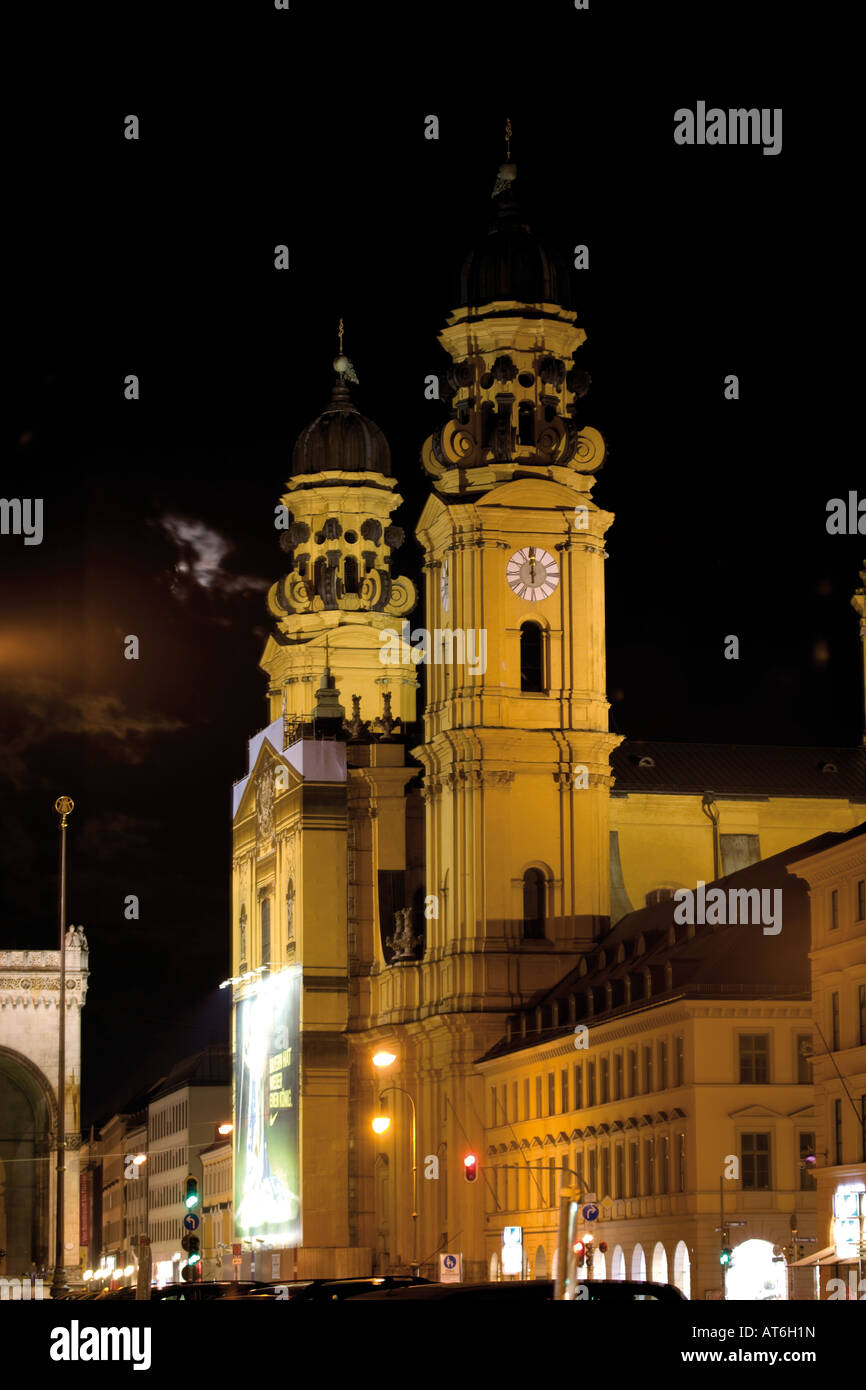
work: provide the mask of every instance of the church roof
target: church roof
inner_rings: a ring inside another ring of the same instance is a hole
[[[843,748],[828,746],[801,747],[735,744],[673,743],[627,739],[613,752],[611,760],[615,779],[614,793],[645,793],[697,795],[710,791],[717,797],[766,797],[775,796],[866,800],[866,747]]]
[[[340,378],[335,385],[328,406],[299,436],[294,446],[291,471],[293,476],[319,473],[325,471],[378,472],[387,477],[391,476],[390,447],[380,427],[360,413],[351,399],[345,380]]]
[[[669,899],[626,915],[588,950],[574,968],[553,989],[541,993],[512,1017],[511,1039],[504,1037],[479,1060],[485,1061],[572,1035],[576,1024],[596,1025],[681,998],[810,999],[811,988],[809,955],[811,931],[808,888],[801,878],[787,873],[788,866],[866,831],[866,822],[850,831],[825,833],[716,881],[726,894],[732,889],[782,889],[782,931],[765,935],[761,924],[745,923],[688,926],[674,921],[679,904]],[[625,1000],[625,979],[632,977],[632,999]],[[569,999],[574,996],[575,1022],[569,1022]],[[521,1014],[527,1020],[525,1037],[520,1030]],[[648,971],[651,993],[645,992]]]
[[[526,303],[550,302],[571,309],[571,274],[568,259],[542,243],[531,229],[521,211],[516,188],[516,165],[502,165],[496,187],[503,187],[495,197],[495,211],[487,232],[465,258],[460,275],[460,305],[475,306],[499,300],[513,300]]]

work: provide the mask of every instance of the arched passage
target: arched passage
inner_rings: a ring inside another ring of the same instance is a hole
[[[0,1262],[0,1273],[11,1278],[49,1265],[49,1198],[51,1174],[52,1136],[56,1122],[56,1101],[46,1077],[31,1061],[11,1049],[0,1046],[0,1248],[7,1252]]]
[[[661,1242],[656,1242],[653,1252],[651,1270],[651,1278],[653,1282],[660,1282],[664,1283],[668,1282],[668,1264],[667,1255],[664,1247]]]
[[[734,1247],[732,1261],[726,1276],[726,1300],[761,1300],[777,1298],[787,1299],[787,1268],[784,1261],[776,1263],[773,1257],[773,1245],[768,1241],[752,1238]]]
[[[690,1298],[690,1256],[685,1242],[678,1241],[674,1254],[674,1282],[686,1298]]]
[[[627,1277],[626,1272],[626,1263],[623,1248],[617,1244],[612,1256],[611,1269],[611,1278],[614,1280],[620,1280],[624,1281]]]
[[[634,1249],[631,1264],[631,1278],[634,1280],[646,1280],[646,1261],[644,1252],[641,1245],[637,1244]]]
[[[534,1265],[533,1277],[537,1279],[544,1279],[548,1278],[546,1253],[543,1247],[539,1245],[536,1251]]]

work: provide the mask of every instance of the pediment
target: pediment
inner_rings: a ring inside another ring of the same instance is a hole
[[[734,1111],[729,1112],[729,1118],[735,1119],[754,1118],[785,1118],[784,1113],[774,1108],[759,1104],[754,1104]]]

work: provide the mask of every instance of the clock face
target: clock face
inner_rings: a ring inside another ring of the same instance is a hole
[[[443,611],[448,612],[449,606],[449,576],[448,561],[446,557],[442,564],[440,578],[440,593]]]
[[[545,549],[529,546],[518,551],[507,561],[506,576],[509,585],[518,597],[533,602],[547,598],[553,593],[559,583],[559,568],[553,557]]]

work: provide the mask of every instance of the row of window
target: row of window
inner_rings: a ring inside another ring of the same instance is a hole
[[[266,895],[259,904],[260,946],[260,962],[266,974],[272,962],[271,897]],[[239,969],[242,974],[248,969],[248,922],[246,905],[241,906],[239,918]],[[294,881],[290,879],[285,897],[286,905],[286,929],[289,943],[294,935],[294,902],[295,896]]]
[[[215,1164],[203,1164],[203,1195],[208,1196],[231,1189],[232,1179],[232,1160],[228,1158]]]
[[[187,1128],[188,1122],[188,1101],[184,1100],[173,1104],[160,1111],[151,1114],[150,1125],[150,1133],[151,1139],[157,1139]]]
[[[148,1169],[151,1176],[176,1168],[186,1166],[188,1162],[188,1149],[184,1147],[152,1152],[148,1158]]]
[[[559,1156],[521,1163],[502,1164],[493,1166],[493,1189],[498,1209],[510,1212],[557,1206],[561,1188],[575,1180],[583,1191],[617,1200],[686,1192],[686,1134],[680,1130],[672,1136],[661,1135],[593,1146],[578,1147]],[[771,1188],[771,1134],[762,1132],[750,1132],[739,1135],[740,1189],[762,1192]],[[809,1191],[816,1187],[816,1178],[807,1157],[814,1157],[815,1133],[801,1131],[796,1139],[800,1190]]]
[[[852,1161],[866,1163],[866,1093],[859,1096],[859,1115],[854,1114],[854,1142],[850,1146],[850,1153],[844,1142],[845,1114],[851,1121],[851,1102],[847,1099],[837,1098],[830,1105],[829,1123],[831,1149],[829,1161],[831,1165],[838,1165]]]
[[[856,915],[853,920],[860,922],[866,920],[866,880],[859,880],[856,884],[854,908]],[[841,921],[841,902],[839,889],[832,889],[830,895],[830,918],[829,925],[831,931],[839,928]]]
[[[170,1184],[163,1187],[151,1187],[149,1196],[151,1210],[167,1205],[180,1204],[182,1197],[180,1184]]]
[[[682,1085],[684,1081],[685,1051],[684,1038],[678,1035],[672,1040],[659,1040],[655,1043],[619,1051],[585,1063],[577,1063],[546,1074],[546,1079],[536,1075],[533,1092],[529,1078],[524,1078],[522,1085],[522,1114],[518,1103],[521,1097],[520,1083],[508,1084],[490,1088],[490,1124],[496,1125],[563,1114],[605,1103]],[[534,1096],[534,1109],[529,1108]]]

